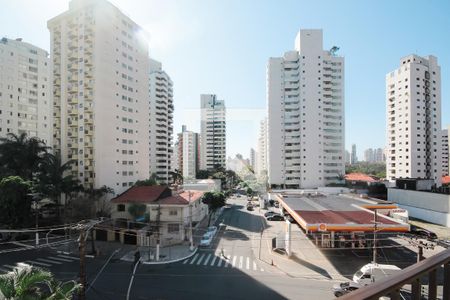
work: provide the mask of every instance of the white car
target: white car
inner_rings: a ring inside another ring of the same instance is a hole
[[[215,226],[211,226],[207,228],[207,230],[206,234],[208,234],[212,237],[214,237],[217,231],[217,227]]]
[[[212,242],[213,236],[209,235],[210,234],[205,234],[202,238],[200,242],[199,246],[203,247],[207,247],[210,246],[211,242]]]

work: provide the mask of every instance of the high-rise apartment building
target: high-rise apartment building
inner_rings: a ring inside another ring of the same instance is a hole
[[[178,170],[180,170],[184,179],[195,179],[199,168],[200,152],[199,154],[200,147],[200,143],[198,133],[186,130],[186,126],[182,125],[182,132],[178,134],[177,148],[178,154],[178,163],[179,165]]]
[[[9,132],[18,135],[24,133],[31,137],[37,137],[45,142],[48,146],[52,146],[52,116],[50,60],[48,54],[45,50],[24,42],[20,38],[15,40],[5,38],[0,39],[0,137],[5,137]]]
[[[336,55],[337,46],[328,51],[323,49],[323,43],[322,30],[300,30],[295,41],[295,51],[286,52],[283,57],[269,58],[267,73],[268,127],[268,178],[270,185],[292,188],[312,188],[325,185],[336,181],[339,175],[345,173],[344,152],[344,58]]]
[[[374,162],[374,150],[375,149],[369,148],[364,151],[364,160],[367,162]]]
[[[264,118],[260,123],[258,141],[256,155],[257,155],[256,166],[255,175],[260,176],[267,171],[267,146],[268,142],[267,129],[267,118]]]
[[[149,111],[148,107],[149,87],[149,74],[148,43],[142,38],[141,27],[106,0],[72,0],[69,4],[69,10],[48,21],[51,41],[51,55],[53,70],[54,147],[61,151],[62,161],[76,160],[72,167],[72,174],[81,180],[86,188],[97,188],[105,185],[113,188],[116,193],[121,193],[136,182],[149,177]]]
[[[441,130],[441,135],[442,143],[441,141],[442,149],[441,153],[442,157],[442,176],[447,176],[450,174],[449,161],[449,153],[450,145],[449,138],[450,126],[447,127],[449,128]]]
[[[356,144],[352,144],[351,159],[351,163],[352,165],[357,163],[358,161],[357,155]]]
[[[210,94],[201,94],[201,152],[200,169],[205,170],[210,170],[219,167],[226,168],[226,113],[224,100],[218,100],[216,95]]]
[[[436,56],[421,57],[416,55],[410,55],[400,59],[400,67],[386,75],[387,150],[386,172],[388,180],[393,181],[397,178],[420,178],[433,179],[438,187],[440,186],[442,170],[441,161],[441,103],[440,70]]]
[[[364,151],[364,159],[366,162],[373,163],[379,163],[384,162],[384,150],[381,148],[369,148]]]
[[[150,160],[149,165],[151,174],[156,174],[158,182],[164,184],[169,183],[169,175],[171,164],[172,151],[173,121],[174,104],[173,103],[173,85],[172,81],[166,72],[162,70],[162,66],[160,62],[150,59],[149,70],[149,126],[149,148]]]
[[[254,171],[255,171],[256,165],[256,157],[257,155],[255,149],[251,148],[250,150],[249,165],[253,170]]]
[[[351,162],[351,156],[349,151],[347,150],[345,150],[345,164],[350,164]]]

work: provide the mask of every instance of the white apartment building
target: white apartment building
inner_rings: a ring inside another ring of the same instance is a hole
[[[364,159],[366,162],[373,163],[379,163],[384,162],[384,150],[381,148],[369,148],[364,151]]]
[[[216,95],[210,94],[201,94],[201,150],[200,169],[205,170],[209,170],[213,169],[217,166],[225,168],[226,164],[226,113],[224,100],[218,100]]]
[[[173,126],[173,114],[174,110],[173,99],[173,82],[165,71],[163,71],[161,63],[150,58],[149,89],[149,134],[150,174],[157,174],[157,179],[160,184],[166,184],[170,182],[169,174],[171,166]]]
[[[288,188],[315,188],[336,181],[338,176],[345,173],[344,152],[344,58],[336,55],[338,48],[334,47],[329,51],[323,49],[322,30],[300,30],[295,41],[295,51],[286,52],[283,57],[270,58],[267,70],[268,130],[268,178],[270,186],[280,186]]]
[[[400,67],[386,75],[386,105],[387,127],[387,158],[386,169],[387,177],[391,182],[398,178],[418,178],[433,179],[437,186],[441,185],[442,168],[441,163],[441,99],[440,66],[438,65],[437,58],[433,56],[423,57],[416,55],[410,55],[400,59]]]
[[[200,143],[198,133],[186,130],[186,126],[183,125],[182,132],[178,134],[178,152],[179,170],[181,170],[183,178],[191,180],[196,178],[196,175],[199,168],[199,151]]]
[[[442,143],[441,141],[442,149],[441,153],[442,157],[442,176],[447,176],[450,174],[449,161],[449,154],[450,144],[448,136],[448,134],[450,131],[450,126],[449,124],[448,129],[444,129],[441,131],[441,135]]]
[[[256,158],[257,154],[255,150],[256,149],[251,148],[250,151],[249,164],[251,168],[252,168],[254,172],[255,171],[256,165]]]
[[[351,163],[352,165],[357,163],[358,161],[356,146],[356,144],[352,144],[351,160]]]
[[[113,188],[116,194],[125,191],[138,180],[143,180],[149,178],[149,118],[148,114],[149,78],[148,43],[141,36],[142,28],[110,3],[104,0],[72,0],[69,4],[69,10],[47,21],[51,39],[51,56],[53,67],[54,145],[61,153],[63,162],[73,159],[72,173],[88,188],[97,188],[105,185]]]
[[[18,135],[25,133],[30,137],[37,137],[45,142],[48,146],[52,146],[52,111],[51,92],[50,61],[48,53],[45,50],[24,42],[19,38],[15,40],[5,38],[0,39],[0,137],[5,137],[9,132]]]
[[[267,172],[267,144],[268,140],[267,133],[267,118],[264,118],[260,123],[258,141],[256,155],[257,156],[256,163],[256,167],[255,172],[256,176],[261,176],[263,172]]]

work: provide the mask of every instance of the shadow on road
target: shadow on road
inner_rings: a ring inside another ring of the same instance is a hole
[[[324,269],[318,266],[308,262],[300,258],[294,254],[290,257],[291,259],[291,260],[306,267],[311,270],[316,272],[321,275],[330,279],[332,279],[332,276]]]

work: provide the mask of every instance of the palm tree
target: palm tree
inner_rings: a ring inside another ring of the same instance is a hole
[[[40,268],[23,263],[19,263],[11,272],[0,275],[0,298],[11,300],[28,299],[32,300],[36,299],[67,300],[72,299],[72,295],[79,289],[80,285],[74,281],[70,281],[62,283],[54,279],[53,275],[49,272]]]
[[[79,192],[83,190],[79,180],[75,178],[71,174],[67,174],[71,169],[71,165],[76,161],[70,160],[63,165],[59,153],[54,154],[46,153],[41,160],[38,166],[38,171],[35,177],[36,177],[34,190],[43,196],[51,199],[60,207],[61,194],[70,195],[74,192]],[[57,211],[59,212],[59,207]]]
[[[12,133],[8,133],[7,137],[0,138],[0,164],[3,175],[17,175],[27,180],[31,180],[34,173],[35,172],[40,161],[48,149],[44,142],[35,137],[28,137],[26,133],[18,135]]]

